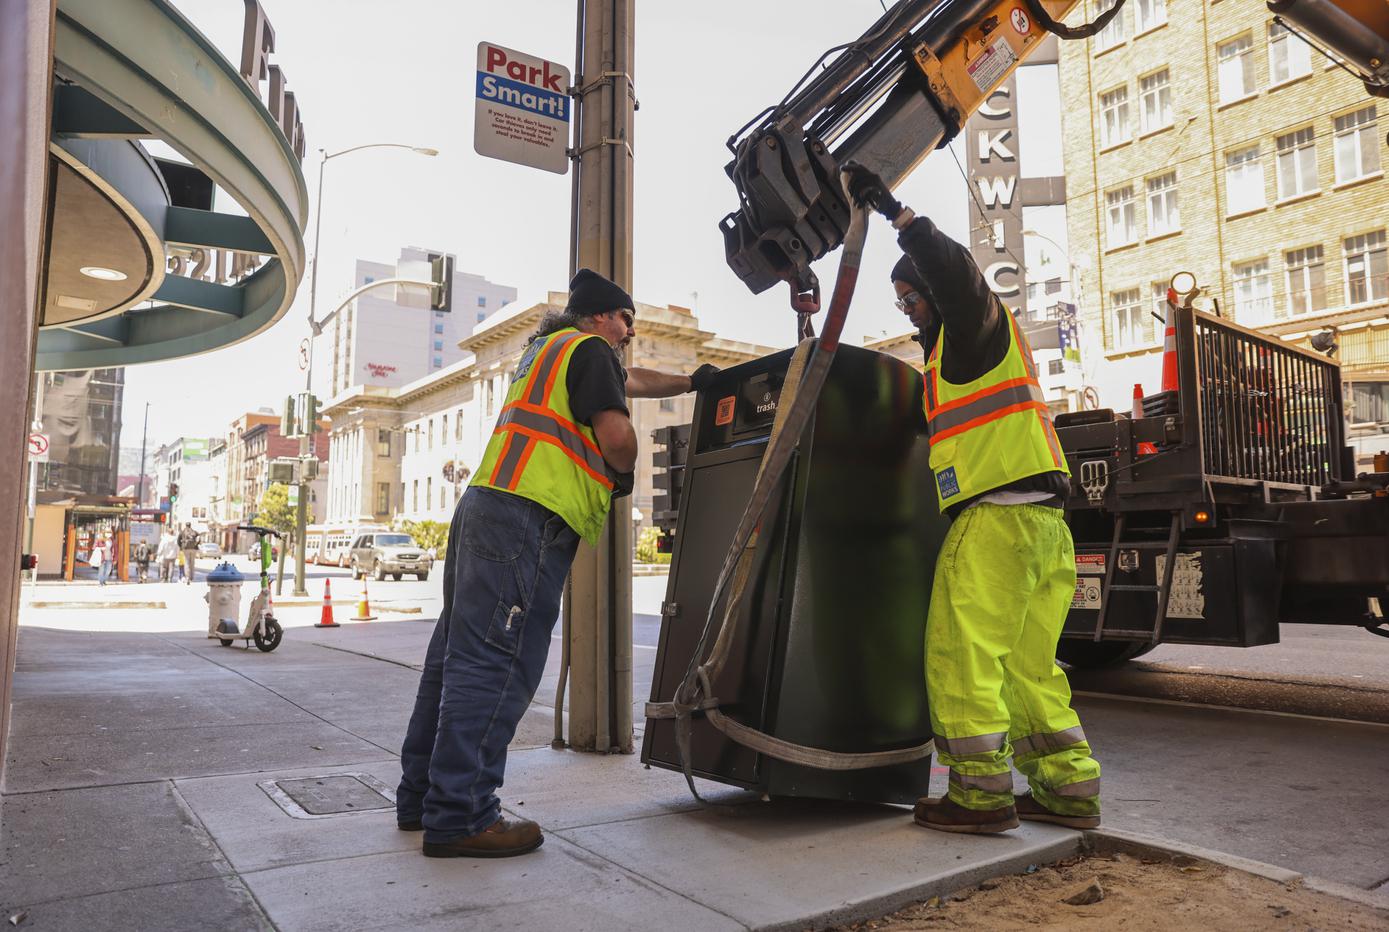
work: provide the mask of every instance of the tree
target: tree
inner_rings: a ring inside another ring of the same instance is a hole
[[[411,521],[406,520],[400,522],[400,530],[410,535],[420,547],[433,550],[441,558],[446,554],[449,534],[449,524],[432,520]]]
[[[273,529],[288,538],[292,535],[296,525],[296,507],[289,504],[288,493],[288,486],[282,483],[273,483],[262,493],[254,520],[259,525]]]

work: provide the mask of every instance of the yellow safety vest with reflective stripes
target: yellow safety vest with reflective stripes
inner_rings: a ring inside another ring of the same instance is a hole
[[[603,339],[595,334],[585,334],[573,328],[566,328],[530,343],[521,357],[494,432],[470,485],[495,489],[535,501],[559,515],[581,537],[595,544],[606,522],[614,484],[591,427],[574,420],[566,379],[574,350],[584,339]]]
[[[939,336],[927,362],[925,374],[925,409],[930,447],[930,460],[941,510],[1024,478],[1055,471],[1070,475],[1037,376],[1030,346],[1010,312],[1003,310],[1010,332],[1009,348],[1000,363],[978,379],[958,385],[945,380],[940,372],[944,333]]]

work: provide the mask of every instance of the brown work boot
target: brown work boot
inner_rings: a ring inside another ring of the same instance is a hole
[[[503,816],[486,829],[474,835],[461,837],[444,842],[423,842],[423,854],[428,857],[444,858],[457,857],[496,858],[517,856],[535,850],[543,843],[544,837],[537,823],[522,819],[510,819]]]
[[[1019,827],[1018,815],[1013,805],[986,810],[973,810],[959,805],[947,796],[939,797],[924,797],[917,801],[914,811],[914,819],[917,825],[945,832],[971,834],[990,834],[1002,832]]]
[[[1101,820],[1099,815],[1089,816],[1063,815],[1050,810],[1039,802],[1029,792],[1015,797],[1015,804],[1018,817],[1023,820],[1052,823],[1079,830],[1099,828]]]

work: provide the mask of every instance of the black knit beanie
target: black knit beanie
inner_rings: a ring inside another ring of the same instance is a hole
[[[896,281],[902,281],[912,286],[920,294],[924,297],[928,295],[929,290],[923,281],[916,267],[909,256],[904,254],[894,266],[891,273],[891,280]]]
[[[595,315],[619,309],[635,310],[632,298],[618,285],[597,273],[585,268],[576,273],[569,285],[569,296],[566,310],[575,315],[582,317]]]

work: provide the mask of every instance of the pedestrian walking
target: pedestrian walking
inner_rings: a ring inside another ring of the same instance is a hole
[[[172,582],[176,557],[180,556],[177,545],[176,537],[170,529],[166,528],[161,534],[156,553],[156,559],[159,565],[159,578],[161,582]]]
[[[111,573],[113,559],[111,543],[108,536],[103,533],[97,537],[92,549],[90,560],[91,564],[98,570],[98,582],[99,586],[105,586]]]
[[[185,576],[184,583],[190,585],[194,580],[197,552],[200,537],[189,523],[185,523],[179,533],[178,538],[178,546],[181,553]]]
[[[501,857],[525,854],[544,842],[536,823],[502,816],[495,790],[502,785],[509,741],[538,688],[559,611],[562,589],[580,539],[596,542],[608,518],[611,500],[631,492],[638,445],[626,397],[670,397],[701,387],[716,370],[704,365],[690,377],[640,369],[623,370],[618,354],[635,335],[635,304],[619,285],[585,269],[572,279],[567,308],[547,315],[521,356],[499,419],[472,482],[456,506],[446,551],[442,610],[429,645],[415,705],[402,748],[402,778],[397,795],[397,823],[403,831],[424,830],[423,854],[432,857]]]
[[[146,540],[141,540],[135,547],[133,556],[137,571],[137,582],[142,583],[147,582],[150,563],[154,552],[152,547]]]
[[[1030,346],[1012,314],[992,292],[967,250],[893,198],[883,180],[864,167],[850,164],[849,194],[856,204],[871,206],[893,223],[903,255],[891,273],[899,308],[917,328],[925,357],[925,409],[935,496],[951,523],[936,565],[925,639],[928,701],[939,760],[951,770],[946,796],[921,798],[913,814],[918,825],[947,832],[994,833],[1017,827],[1019,818],[1091,829],[1100,823],[1100,772],[1072,704],[1068,677],[1055,663],[1056,646],[1073,597],[1075,581],[1073,541],[1062,510],[1070,488],[1069,473],[1038,380]],[[1031,793],[1014,798],[1009,756],[1031,786]]]

